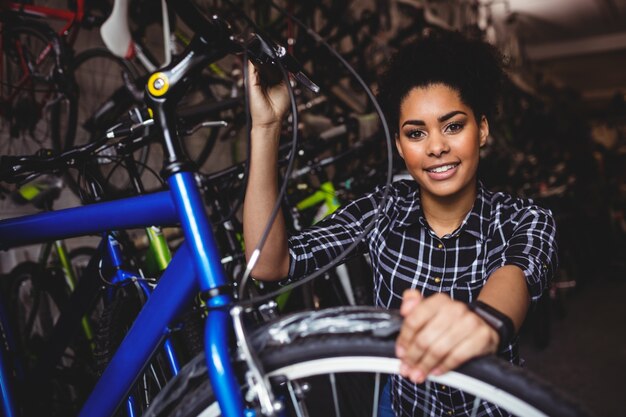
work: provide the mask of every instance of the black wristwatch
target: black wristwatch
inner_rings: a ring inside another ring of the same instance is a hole
[[[498,333],[500,339],[499,342],[498,351],[503,349],[508,346],[508,345],[515,335],[515,329],[512,320],[503,313],[483,302],[477,300],[469,303],[468,305],[469,309],[479,316]]]

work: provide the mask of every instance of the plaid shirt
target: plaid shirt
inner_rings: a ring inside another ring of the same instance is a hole
[[[415,181],[405,180],[392,183],[386,204],[376,223],[353,254],[366,253],[370,257],[374,275],[375,304],[385,308],[399,309],[403,291],[410,288],[420,290],[425,296],[438,292],[448,293],[453,299],[468,302],[476,299],[489,276],[503,265],[516,265],[524,272],[532,302],[536,301],[546,288],[557,266],[556,226],[550,212],[537,206],[530,200],[517,199],[503,193],[494,193],[487,190],[479,183],[477,197],[473,207],[456,231],[439,238],[428,225],[421,209],[419,187]],[[375,215],[384,190],[378,189],[345,206],[315,226],[289,239],[290,263],[290,278],[303,277],[335,259],[361,232]],[[429,415],[437,416],[470,414],[474,399],[461,392],[438,386],[431,388],[428,394],[423,385],[414,385],[407,379],[395,377],[392,384],[393,404],[397,414],[413,415],[417,404],[424,404],[420,398],[429,397]],[[498,355],[519,365],[518,344],[516,339]],[[477,415],[499,415],[500,411],[491,405],[483,404]]]

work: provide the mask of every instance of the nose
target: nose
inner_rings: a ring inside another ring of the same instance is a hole
[[[427,145],[427,149],[428,156],[439,157],[446,153],[450,150],[447,138],[443,134],[439,133],[435,133],[430,135],[428,139]]]

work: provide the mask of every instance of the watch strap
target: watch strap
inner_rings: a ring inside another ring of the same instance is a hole
[[[468,308],[483,319],[483,320],[497,332],[499,336],[499,341],[498,352],[509,345],[515,334],[515,329],[512,320],[507,316],[498,310],[483,302],[478,300],[469,303]]]

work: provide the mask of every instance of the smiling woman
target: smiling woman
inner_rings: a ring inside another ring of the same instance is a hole
[[[476,196],[476,178],[479,156],[479,150],[486,142],[489,130],[487,120],[484,115],[476,117],[472,109],[462,101],[458,92],[445,84],[436,83],[428,86],[413,88],[402,102],[399,118],[400,128],[396,138],[397,149],[411,175],[421,186],[421,198],[424,205],[429,206],[427,201],[444,197],[455,198],[460,205],[459,209],[467,213],[473,204]],[[436,233],[441,236],[456,229],[459,224],[450,224],[447,230]]]
[[[473,357],[494,353],[513,363],[519,363],[517,332],[531,303],[537,300],[548,284],[556,267],[555,225],[551,213],[527,201],[485,189],[477,178],[480,147],[484,145],[489,132],[489,119],[495,112],[500,86],[504,78],[500,57],[490,45],[451,32],[431,35],[401,49],[391,61],[381,80],[379,95],[399,152],[414,180],[394,182],[387,190],[378,189],[357,199],[309,229],[288,238],[282,217],[278,215],[253,272],[254,278],[266,280],[298,279],[333,261],[362,234],[373,218],[375,223],[357,249],[369,255],[372,262],[375,303],[381,307],[398,309],[405,318],[394,348],[401,363],[400,376],[391,377],[381,397],[379,415],[417,415],[424,398],[429,398],[429,415],[465,415],[474,407],[471,396],[445,387],[429,388],[424,385],[426,376],[443,374]],[[250,93],[253,124],[250,173],[244,206],[244,234],[247,249],[256,247],[272,209],[277,194],[276,157],[282,121],[287,111],[287,94],[285,85],[265,86],[251,68],[254,75]],[[507,415],[492,404],[481,403],[477,415]],[[377,215],[378,203],[386,191],[389,199],[381,213]]]

